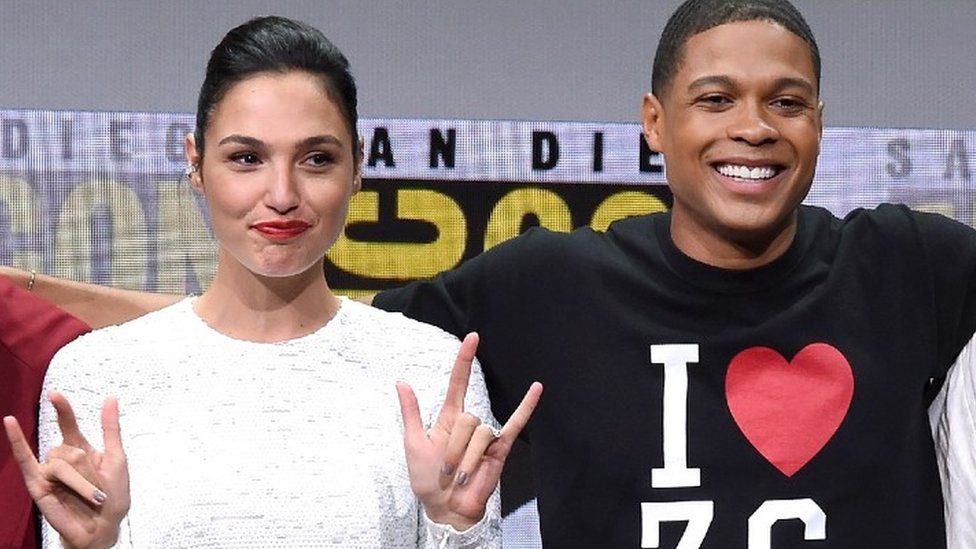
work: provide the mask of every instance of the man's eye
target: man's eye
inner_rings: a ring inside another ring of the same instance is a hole
[[[708,95],[701,97],[698,101],[702,104],[708,107],[717,108],[723,107],[731,104],[731,100],[727,97],[722,95]]]

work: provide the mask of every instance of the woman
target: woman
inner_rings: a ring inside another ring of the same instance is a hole
[[[91,333],[61,350],[47,373],[40,425],[42,465],[35,460],[13,419],[4,422],[29,489],[46,519],[45,545],[87,546],[270,546],[348,547],[497,546],[500,542],[496,483],[505,457],[539,397],[541,386],[533,385],[520,409],[499,433],[464,410],[465,402],[477,416],[491,418],[482,376],[472,363],[478,336],[470,335],[461,345],[440,330],[333,296],[322,274],[325,253],[343,228],[349,200],[359,187],[361,151],[356,135],[356,90],[344,56],[317,30],[290,20],[272,17],[253,20],[230,31],[212,53],[198,103],[196,131],[185,140],[190,184],[205,197],[219,246],[218,269],[207,292],[123,325]],[[100,412],[105,452],[93,450],[82,433],[97,433],[98,400],[113,393]],[[397,382],[400,415],[392,398],[395,379],[417,386],[422,403],[443,402],[439,414],[420,406],[409,385]],[[78,422],[65,395],[79,407]]]

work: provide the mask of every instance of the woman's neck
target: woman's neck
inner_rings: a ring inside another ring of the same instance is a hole
[[[275,342],[288,340],[310,334],[324,326],[337,313],[340,303],[329,288],[320,263],[302,273],[288,277],[266,277],[258,275],[244,268],[226,268],[227,261],[221,261],[212,284],[204,294],[194,303],[194,310],[211,328],[232,338],[260,342]]]

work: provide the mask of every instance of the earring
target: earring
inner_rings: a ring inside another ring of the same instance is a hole
[[[183,174],[184,173],[185,178],[190,178],[191,174],[196,173],[198,168],[197,168],[196,164],[190,164],[185,167]]]

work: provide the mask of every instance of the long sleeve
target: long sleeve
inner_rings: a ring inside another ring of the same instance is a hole
[[[499,511],[500,507],[499,492],[497,488],[488,502],[485,515],[479,522],[463,532],[459,532],[449,525],[438,524],[432,521],[422,512],[421,525],[425,532],[426,537],[422,537],[421,547],[425,549],[466,549],[501,548],[501,535]]]

